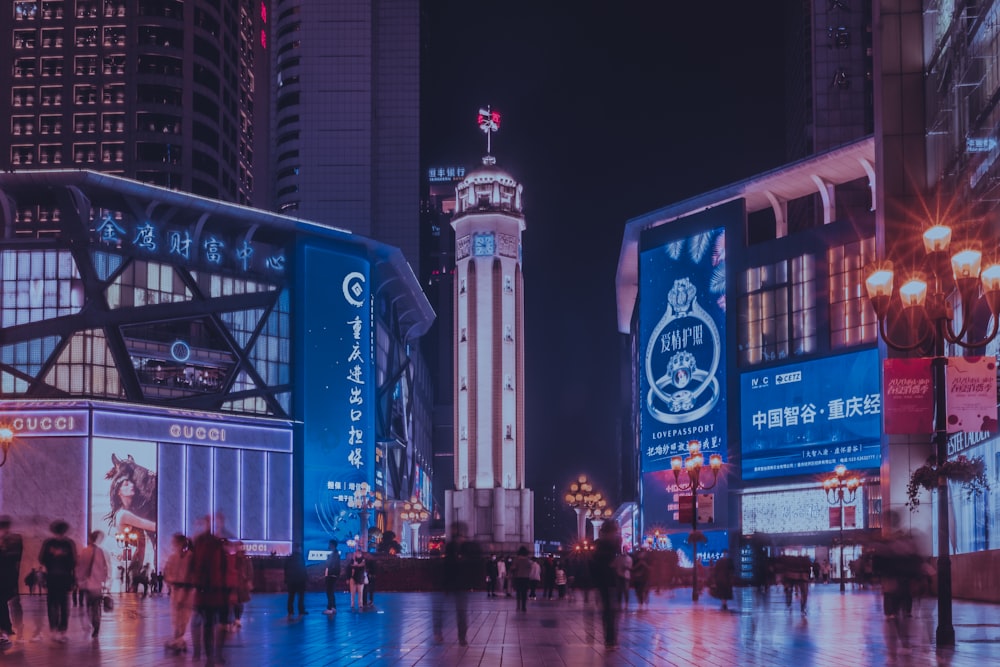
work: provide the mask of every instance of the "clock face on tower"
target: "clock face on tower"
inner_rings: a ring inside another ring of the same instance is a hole
[[[476,234],[473,238],[473,254],[477,256],[490,256],[494,254],[495,250],[495,238],[493,233],[487,233],[483,234]]]

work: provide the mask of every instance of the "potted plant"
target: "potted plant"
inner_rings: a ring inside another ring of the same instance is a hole
[[[907,486],[908,506],[913,512],[919,504],[919,494],[921,489],[926,489],[932,491],[938,488],[939,478],[942,476],[948,480],[954,481],[962,484],[970,498],[974,495],[978,495],[990,488],[985,473],[985,464],[982,457],[969,458],[964,455],[959,455],[951,459],[946,459],[942,465],[938,467],[936,455],[928,458],[926,463],[916,469],[912,472]]]

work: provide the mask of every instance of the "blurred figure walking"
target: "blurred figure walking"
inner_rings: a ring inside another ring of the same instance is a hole
[[[166,644],[167,648],[178,652],[186,650],[185,634],[194,608],[194,593],[191,550],[192,546],[190,540],[182,533],[175,533],[171,540],[171,551],[165,566],[164,577],[169,587],[172,634],[172,638]]]
[[[108,585],[110,577],[109,559],[100,545],[106,535],[102,531],[96,530],[90,533],[88,537],[88,545],[80,552],[76,567],[76,580],[82,599],[82,603],[86,608],[86,617],[90,622],[91,638],[97,638],[99,634],[103,609],[104,588]]]
[[[245,545],[239,540],[231,542],[230,561],[234,566],[230,578],[232,587],[231,598],[233,615],[232,628],[236,629],[242,626],[242,618],[245,606],[250,601],[254,575],[252,559],[246,554]]]
[[[74,585],[74,575],[77,559],[76,544],[66,536],[70,525],[62,520],[55,520],[50,525],[51,536],[44,541],[39,554],[39,561],[45,570],[47,587],[47,608],[50,630],[53,634],[53,639],[58,642],[65,642],[69,615],[69,594]]]
[[[510,573],[516,593],[517,611],[526,612],[526,605],[527,601],[533,562],[529,557],[528,549],[523,545],[519,549],[511,567]]]
[[[621,553],[621,541],[616,521],[607,521],[601,525],[599,537],[595,543],[592,559],[592,580],[597,588],[602,607],[602,618],[606,647],[613,649],[618,647],[617,628],[619,605],[616,597],[618,590],[618,574],[616,570],[616,559]]]
[[[215,516],[215,533],[212,528],[212,517],[206,516],[203,520],[203,531],[193,539],[192,569],[195,586],[195,602],[201,629],[201,637],[192,629],[192,637],[195,643],[195,659],[199,658],[202,645],[209,665],[224,663],[223,651],[225,640],[225,628],[227,623],[230,591],[227,587],[229,560],[224,540],[217,535],[223,532],[224,519],[220,513]]]
[[[468,614],[467,610],[468,600],[468,591],[480,583],[484,573],[481,548],[477,542],[467,539],[465,534],[466,528],[464,522],[454,522],[451,527],[451,538],[445,546],[442,587],[445,595],[454,597],[459,645],[467,646]],[[433,626],[435,639],[440,642],[443,638],[443,628],[444,600],[439,599],[434,609]]]
[[[341,572],[341,557],[338,549],[339,543],[334,539],[329,541],[329,548],[331,552],[326,561],[324,573],[325,584],[325,588],[327,599],[327,607],[324,614],[331,615],[337,612],[335,595],[337,585]]]
[[[20,566],[23,553],[23,538],[11,530],[12,522],[10,516],[2,515],[0,519],[0,651],[12,645],[9,635],[14,634],[23,638],[23,615],[20,602],[19,591]]]

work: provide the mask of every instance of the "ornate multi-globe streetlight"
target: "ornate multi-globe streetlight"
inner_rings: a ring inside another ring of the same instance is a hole
[[[419,551],[419,530],[422,524],[430,518],[430,513],[416,497],[411,497],[409,501],[403,504],[403,509],[400,515],[402,521],[409,526],[412,539],[411,555],[416,555]]]
[[[693,556],[693,585],[692,600],[697,602],[699,598],[698,581],[698,544],[699,536],[697,528],[698,521],[697,510],[697,498],[699,490],[710,490],[716,486],[722,465],[722,457],[718,454],[712,454],[709,458],[709,466],[712,473],[712,482],[708,483],[700,477],[704,464],[704,456],[700,450],[700,442],[696,440],[690,440],[688,444],[689,454],[686,458],[675,456],[671,458],[671,466],[677,488],[682,492],[691,491],[691,518],[692,532],[690,538]],[[682,466],[687,476],[687,482],[681,483],[681,476]]]
[[[606,506],[606,500],[601,499],[597,507],[593,507],[587,511],[586,518],[591,522],[595,541],[599,538],[599,531],[604,522],[610,519],[613,514],[613,510]]]
[[[348,500],[349,507],[358,511],[360,522],[359,545],[362,550],[367,551],[368,547],[368,533],[369,529],[368,522],[369,515],[371,511],[381,509],[382,503],[373,492],[367,482],[362,482],[356,486],[353,497]]]
[[[952,237],[952,227],[937,223],[922,234],[926,254],[923,270],[907,275],[897,291],[893,289],[895,276],[891,261],[871,268],[866,279],[867,294],[877,316],[879,334],[888,346],[901,352],[930,351],[934,396],[934,426],[935,462],[939,470],[948,458],[946,372],[948,361],[945,352],[945,343],[968,348],[981,348],[996,338],[1000,316],[1000,265],[994,257],[984,269],[982,254],[976,241],[964,242],[958,251],[949,254]],[[949,544],[950,535],[947,478],[943,475],[938,475],[938,624],[935,641],[938,646],[953,646],[955,642],[952,612],[952,583]],[[972,334],[974,309],[982,297],[992,314],[993,328],[980,340],[968,340]],[[894,340],[886,324],[890,318],[908,332],[907,340]]]
[[[591,510],[599,509],[603,510],[607,505],[607,501],[600,492],[595,492],[593,486],[589,481],[586,475],[580,475],[578,479],[570,485],[569,489],[564,498],[568,506],[576,512],[577,518],[577,539],[583,541],[586,536],[586,522],[590,517]]]
[[[842,593],[846,591],[844,562],[844,530],[845,526],[844,505],[854,503],[857,492],[861,485],[861,480],[855,475],[848,476],[846,465],[838,464],[835,468],[832,476],[824,480],[823,485],[828,502],[832,505],[839,505],[840,517],[839,521],[840,547],[839,567],[840,579],[840,589]]]

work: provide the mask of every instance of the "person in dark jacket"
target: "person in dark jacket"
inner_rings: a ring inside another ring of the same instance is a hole
[[[49,625],[56,641],[65,642],[69,615],[69,594],[74,585],[74,574],[76,566],[76,544],[65,535],[69,529],[69,524],[62,520],[55,520],[50,525],[52,536],[44,541],[39,556],[39,561],[45,569],[47,585],[47,606]]]
[[[616,559],[621,552],[621,542],[617,524],[613,521],[607,521],[601,525],[599,538],[595,541],[591,565],[592,580],[598,592],[602,607],[602,617],[606,648],[617,648],[617,626],[619,607],[615,598],[618,590],[618,578],[614,565]]]
[[[341,571],[341,557],[338,549],[339,543],[334,539],[329,541],[329,547],[331,552],[326,561],[324,573],[326,594],[327,598],[327,608],[323,613],[330,615],[336,613],[336,603],[335,596],[336,588]]]
[[[215,517],[215,533],[212,529],[212,517],[206,515],[202,520],[204,530],[194,538],[192,550],[192,577],[194,584],[196,609],[202,632],[200,642],[196,627],[192,627],[192,637],[195,649],[195,657],[199,658],[203,642],[206,658],[210,661],[223,662],[222,652],[228,620],[230,592],[228,571],[233,566],[224,541],[219,535],[223,533],[223,517],[218,513]]]
[[[295,601],[297,596],[297,608],[299,616],[308,614],[304,604],[304,598],[308,577],[303,555],[300,547],[296,546],[285,562],[285,582],[288,593],[287,606],[288,617],[292,617],[295,606]]]
[[[468,540],[465,534],[466,528],[464,522],[454,522],[451,527],[451,538],[445,546],[443,568],[443,587],[445,595],[454,597],[459,644],[463,646],[467,645],[468,615],[467,611],[468,591],[478,586],[482,580],[485,572],[480,545],[473,540]],[[443,638],[443,618],[445,602],[442,596],[434,607],[433,628],[435,639],[440,642]]]

